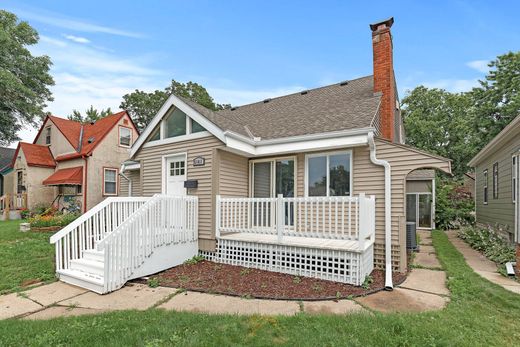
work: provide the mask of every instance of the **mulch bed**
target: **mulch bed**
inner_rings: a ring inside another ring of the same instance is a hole
[[[223,264],[204,260],[194,264],[184,264],[164,271],[149,277],[158,279],[160,286],[179,288],[194,291],[245,297],[268,299],[301,300],[326,300],[362,296],[382,290],[384,286],[384,270],[374,270],[371,275],[373,282],[366,288],[336,282],[267,271]],[[406,279],[406,274],[394,272],[393,276],[394,286],[401,283]]]

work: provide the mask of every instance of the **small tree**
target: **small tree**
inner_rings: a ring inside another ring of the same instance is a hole
[[[113,113],[110,107],[106,109],[102,109],[99,111],[92,106],[85,111],[85,115],[83,115],[78,111],[74,109],[71,115],[67,117],[70,121],[71,120],[83,123],[88,123],[95,122],[100,119],[112,114]]]

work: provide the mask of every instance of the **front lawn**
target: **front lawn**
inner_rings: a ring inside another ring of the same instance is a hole
[[[347,316],[315,316],[302,314],[291,317],[242,317],[170,312],[152,309],[143,312],[133,311],[114,312],[99,315],[57,319],[46,321],[9,320],[0,322],[0,346],[34,345],[39,346],[59,345],[76,346],[94,345],[145,346],[179,345],[186,346],[288,345],[309,346],[332,346],[341,345],[364,346],[465,346],[496,345],[507,346],[520,345],[520,331],[517,326],[520,321],[520,296],[512,293],[479,277],[466,264],[462,256],[451,244],[443,232],[433,232],[433,242],[441,262],[449,276],[449,287],[452,292],[451,302],[445,310],[418,314],[354,314]]]
[[[19,229],[20,220],[16,221],[0,221],[0,294],[4,294],[9,292],[18,291],[37,282],[48,282],[55,280],[54,251],[54,247],[49,242],[50,233],[20,232]]]

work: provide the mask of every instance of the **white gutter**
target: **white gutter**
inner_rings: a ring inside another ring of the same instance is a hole
[[[122,163],[121,166],[119,173],[120,176],[127,180],[128,184],[128,196],[132,196],[132,183],[131,179],[124,174],[125,169],[126,165],[125,163]]]
[[[391,166],[387,161],[376,158],[376,149],[373,132],[369,132],[368,137],[368,142],[370,150],[370,159],[373,164],[385,167],[384,168],[385,174],[385,290],[393,290],[392,270],[391,253],[391,177]]]

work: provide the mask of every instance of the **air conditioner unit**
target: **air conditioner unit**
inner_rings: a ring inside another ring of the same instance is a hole
[[[414,222],[407,222],[406,225],[407,245],[407,250],[417,251],[418,249],[416,231],[416,223]]]

